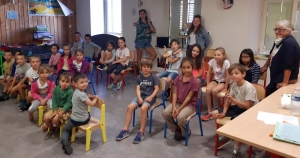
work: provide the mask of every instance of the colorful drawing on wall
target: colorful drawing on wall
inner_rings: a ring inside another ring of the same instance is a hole
[[[58,0],[28,0],[29,4],[29,15],[34,16],[65,16],[65,15],[62,9]]]

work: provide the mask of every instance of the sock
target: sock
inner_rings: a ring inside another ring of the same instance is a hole
[[[240,147],[235,145],[234,146],[234,151],[235,149],[238,153],[240,151]]]

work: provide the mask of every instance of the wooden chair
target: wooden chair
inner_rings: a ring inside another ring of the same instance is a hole
[[[95,130],[100,128],[102,132],[102,139],[104,143],[107,141],[106,136],[106,127],[105,118],[106,120],[105,113],[105,104],[103,100],[99,98],[98,99],[96,105],[93,107],[99,108],[100,112],[100,118],[98,119],[91,117],[89,123],[85,125],[79,126],[78,125],[77,129],[86,133],[86,150],[87,152],[90,148],[90,142],[91,138],[92,130]],[[76,127],[75,126],[72,130],[71,142],[74,142],[75,139]]]
[[[266,91],[265,87],[261,86],[263,85],[253,83],[251,84],[255,87],[256,91],[257,97],[259,101],[264,99],[266,96]],[[220,126],[221,125],[223,126],[224,125],[231,121],[231,117],[225,117],[221,119],[217,119],[216,122],[216,128],[217,130]],[[220,135],[216,134],[215,140],[214,155],[217,156],[217,154],[218,148],[217,150],[219,143],[218,145],[219,136]],[[252,152],[252,146],[249,146],[249,149],[248,158],[251,158]]]
[[[130,62],[128,62],[132,64],[132,68],[128,67],[127,69],[121,71],[122,77],[122,91],[124,90],[125,80],[125,74],[129,72],[130,71],[134,71],[135,78],[136,77],[137,77],[136,73],[136,69],[134,61],[135,59],[135,53],[134,51],[130,51]]]
[[[263,80],[264,82],[263,86],[266,88],[267,72],[265,72],[261,74],[259,80]]]
[[[206,58],[205,59],[207,63],[210,59],[214,58],[215,54],[214,55],[215,49],[208,49],[207,51]]]

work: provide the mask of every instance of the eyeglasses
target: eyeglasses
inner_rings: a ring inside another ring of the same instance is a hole
[[[272,29],[276,32],[277,31],[281,32],[287,29],[276,28]]]
[[[240,57],[241,59],[246,58],[244,59],[251,57],[249,56],[242,56]]]
[[[62,49],[65,50],[71,50],[69,49]]]

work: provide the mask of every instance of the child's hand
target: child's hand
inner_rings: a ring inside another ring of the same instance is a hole
[[[88,98],[93,98],[93,95],[92,94],[88,94]]]
[[[232,102],[233,98],[230,94],[228,94],[227,93],[226,98],[229,102]]]
[[[8,88],[8,92],[11,92],[13,87],[11,86],[12,87]]]
[[[222,119],[221,118],[225,117],[225,113],[219,113],[221,114],[217,114],[216,116],[218,119]]]
[[[62,119],[64,114],[64,111],[60,111],[58,114],[59,118]]]
[[[167,52],[167,49],[165,45],[164,46],[164,50],[163,48],[164,52]]]
[[[145,101],[150,103],[151,102],[153,98],[149,97],[148,96],[145,100]]]
[[[138,104],[142,104],[143,103],[143,99],[141,98],[138,99]]]
[[[221,89],[221,92],[227,92],[227,89],[225,87],[222,91]]]
[[[50,118],[52,120],[58,113],[56,109],[53,114],[52,114]]]
[[[117,62],[118,61],[114,61],[113,63],[112,61],[112,64],[116,64]]]
[[[121,62],[122,65],[125,66],[126,66],[125,62]]]
[[[179,54],[181,52],[181,48],[179,49],[173,53],[176,55]]]
[[[172,116],[173,118],[177,118],[176,110],[178,109],[174,108],[172,110]]]
[[[151,20],[148,16],[148,24],[151,25]]]
[[[40,101],[40,105],[45,106],[46,102],[46,100],[42,99]]]

